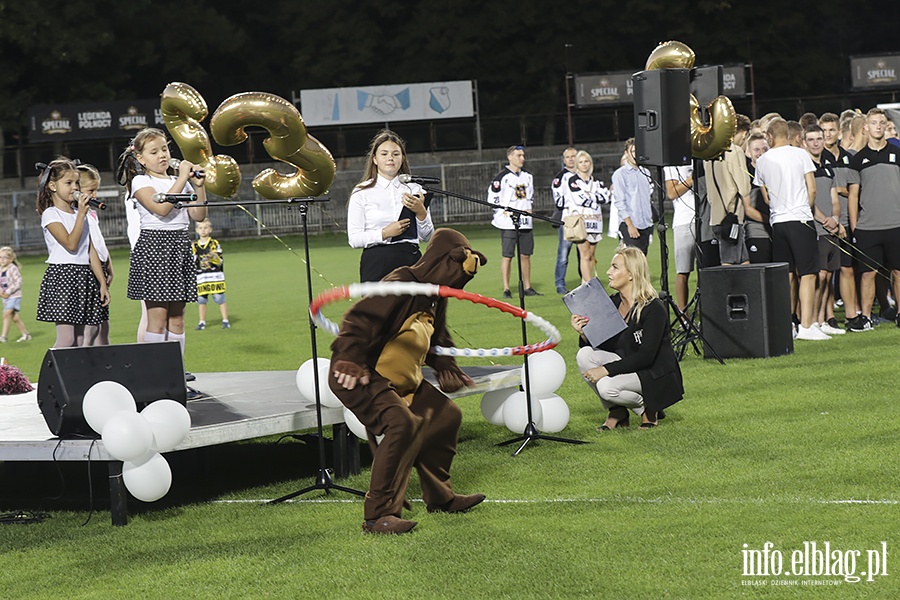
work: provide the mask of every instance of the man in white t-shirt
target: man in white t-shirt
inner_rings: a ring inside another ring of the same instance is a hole
[[[693,165],[684,166],[668,166],[664,168],[664,174],[667,197],[672,201],[674,210],[672,226],[676,269],[675,292],[677,305],[680,311],[685,311],[687,306],[689,277],[695,266],[696,253],[695,227],[694,220],[696,210],[693,186]]]
[[[777,262],[788,262],[792,287],[795,279],[799,279],[798,294],[792,305],[797,305],[801,321],[795,339],[806,340],[825,340],[831,337],[815,326],[814,319],[816,278],[818,271],[818,243],[813,218],[824,226],[826,231],[838,233],[839,225],[833,217],[826,217],[815,205],[816,184],[814,176],[815,166],[806,151],[790,145],[788,124],[784,119],[776,118],[769,123],[766,134],[770,149],[757,159],[755,182],[760,187],[764,198],[770,209],[770,219],[773,235],[773,259]]]

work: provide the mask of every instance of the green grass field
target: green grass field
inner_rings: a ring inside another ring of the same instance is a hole
[[[575,374],[576,339],[563,304],[554,292],[555,230],[538,227],[532,280],[545,297],[528,298],[527,308],[554,323],[564,335],[558,350],[567,360],[568,374],[559,394],[568,402],[573,417],[561,435],[592,442],[578,446],[546,441],[533,442],[517,457],[495,445],[514,436],[509,430],[488,424],[479,413],[480,396],[460,399],[464,417],[453,483],[460,493],[484,492],[489,501],[466,515],[431,515],[416,500],[410,517],[421,522],[412,535],[393,537],[363,536],[361,501],[344,493],[305,495],[290,503],[270,506],[261,503],[311,484],[317,467],[315,448],[292,440],[265,439],[168,455],[175,476],[169,496],[154,504],[129,503],[134,516],[127,528],[110,526],[104,465],[93,465],[93,497],[100,511],[89,520],[88,466],[60,465],[65,490],[53,465],[0,463],[2,511],[20,508],[47,510],[53,515],[41,524],[0,526],[0,596],[7,598],[210,598],[304,597],[323,598],[662,598],[797,597],[797,586],[826,597],[897,598],[900,594],[896,562],[898,510],[897,430],[900,408],[894,382],[900,362],[900,331],[891,324],[824,342],[797,342],[793,355],[764,359],[728,360],[724,366],[689,352],[682,363],[686,395],[656,430],[595,431],[602,419],[598,402]],[[216,305],[209,304],[208,330],[195,332],[196,306],[189,306],[186,367],[194,372],[295,369],[310,356],[302,239],[288,238],[294,254],[273,238],[224,242],[232,330],[220,330]],[[521,340],[516,319],[484,307],[454,302],[449,319],[458,346],[513,346]],[[21,259],[25,281],[24,317],[35,338],[29,344],[0,344],[0,353],[36,380],[41,358],[55,338],[53,325],[33,322],[43,257]],[[356,281],[359,253],[347,247],[343,234],[312,239],[313,291]],[[127,253],[114,253],[118,278],[113,286],[112,337],[115,344],[133,341],[140,309],[125,297]],[[473,244],[492,260],[466,289],[499,297],[499,236],[488,227],[464,227]],[[831,544],[830,575],[802,574],[804,543]],[[749,551],[760,551],[771,541],[767,565],[782,559],[780,575],[745,572]],[[613,250],[613,241],[603,240],[597,253],[604,274]],[[368,471],[340,482],[361,490],[368,486]],[[319,332],[319,353],[327,356],[330,337]],[[651,269],[658,274],[659,247],[650,249]],[[346,306],[332,305],[325,312],[336,321]],[[569,287],[576,285],[576,268],[570,263]],[[414,474],[409,497],[419,498]],[[529,341],[543,339],[531,329]],[[461,364],[485,364],[470,358]]]

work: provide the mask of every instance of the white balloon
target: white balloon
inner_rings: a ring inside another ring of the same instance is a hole
[[[331,390],[328,384],[328,377],[330,366],[330,360],[325,358],[318,357],[318,364],[320,399],[323,406],[338,408],[343,406],[340,401]],[[315,382],[313,372],[313,363],[312,359],[307,359],[297,371],[296,380],[296,384],[301,396],[306,400],[313,403],[315,402]]]
[[[344,420],[351,432],[359,438],[363,440],[368,440],[367,428],[363,425],[352,411],[346,407],[343,407]],[[376,443],[380,443],[384,436],[383,434],[376,437]]]
[[[132,461],[138,459],[151,449],[153,441],[153,432],[149,422],[142,416],[135,412],[120,411],[108,419],[105,424],[101,435],[104,446],[108,453],[116,459],[122,461]]]
[[[516,388],[503,388],[490,391],[484,394],[481,401],[481,411],[485,419],[490,423],[496,425],[504,425],[503,410],[503,405],[510,396],[516,392]]]
[[[168,399],[161,399],[148,404],[140,413],[151,426],[154,440],[152,446],[157,452],[167,452],[172,450],[185,439],[190,429],[191,423],[190,414],[185,406],[174,400]]]
[[[129,492],[136,498],[145,502],[151,502],[161,499],[171,488],[172,476],[171,469],[165,458],[156,453],[151,455],[149,459],[140,464],[124,461],[122,470],[124,483]]]
[[[512,432],[520,434],[524,432],[528,423],[527,404],[527,397],[525,391],[518,391],[510,395],[503,405],[503,417],[504,423]],[[532,419],[535,425],[542,419],[542,409],[541,402],[533,395],[531,405],[532,415]]]
[[[530,379],[530,387],[533,398],[542,397],[556,392],[564,381],[566,373],[566,363],[564,358],[557,352],[553,350],[549,350],[527,356]],[[523,364],[521,371],[523,386],[525,379],[525,368]]]
[[[120,411],[136,412],[136,405],[132,393],[123,385],[114,381],[101,381],[90,387],[83,396],[82,411],[86,421],[96,433],[102,434],[103,427],[109,418]]]
[[[553,433],[561,431],[567,426],[570,418],[570,410],[564,399],[554,393],[548,396],[540,398],[539,402],[542,408],[542,419],[535,424],[539,430],[549,433]]]

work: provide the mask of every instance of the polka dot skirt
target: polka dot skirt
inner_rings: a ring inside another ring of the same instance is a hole
[[[197,281],[191,249],[191,243],[186,230],[141,230],[138,240],[131,252],[127,295],[129,299],[159,302],[197,302]]]
[[[81,325],[99,325],[101,321],[101,304],[99,283],[88,265],[64,264],[49,264],[43,278],[40,287],[36,319],[40,321]]]

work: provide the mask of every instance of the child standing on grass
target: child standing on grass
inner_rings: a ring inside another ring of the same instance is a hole
[[[114,275],[110,254],[101,230],[97,210],[89,209],[87,217],[91,242],[97,252],[105,278],[107,287],[111,286]],[[101,307],[101,321],[99,326],[89,325],[85,327],[84,346],[109,345],[109,305]],[[80,191],[95,200],[101,182],[99,172],[93,165],[82,164],[77,166],[80,176]]]
[[[37,165],[42,171],[39,181],[37,199],[37,211],[41,216],[41,223],[49,256],[47,260],[48,266],[41,283],[37,311],[37,321],[55,322],[57,335],[54,348],[74,347],[83,345],[85,325],[100,325],[101,309],[109,303],[109,293],[98,255],[91,243],[86,222],[90,197],[84,193],[75,201],[75,192],[79,190],[80,175],[75,164],[67,158],[59,158],[46,165]]]
[[[144,342],[178,341],[184,353],[184,310],[186,302],[194,302],[197,298],[196,278],[188,230],[191,218],[200,221],[207,217],[206,205],[190,204],[180,206],[167,202],[158,202],[153,198],[157,194],[196,194],[199,202],[206,202],[203,173],[187,160],[181,160],[176,176],[169,174],[171,156],[165,134],[157,128],[147,128],[140,131],[120,158],[117,176],[119,183],[125,186],[130,198],[136,199],[141,227],[139,237],[131,252],[127,295],[130,299],[146,301],[148,321]]]
[[[210,237],[213,229],[211,223],[208,218],[196,223],[196,233],[199,239],[191,245],[195,261],[199,310],[199,322],[195,330],[206,330],[206,310],[209,296],[212,296],[214,302],[219,305],[222,321],[222,328],[227,329],[231,327],[228,319],[225,295],[226,286],[225,282],[222,247],[218,241]]]
[[[15,323],[22,335],[16,342],[30,341],[32,337],[19,317],[22,295],[21,289],[22,279],[14,250],[10,247],[1,247],[0,252],[0,295],[3,299],[3,316],[2,335],[0,335],[0,343],[6,343],[11,321]]]

